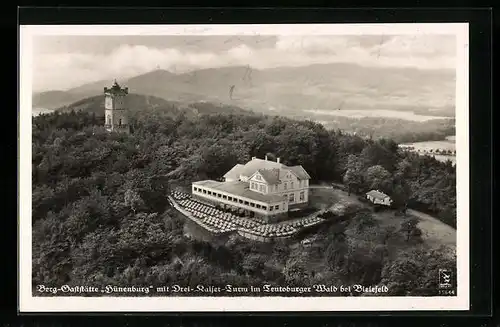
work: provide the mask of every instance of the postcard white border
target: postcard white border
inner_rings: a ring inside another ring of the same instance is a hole
[[[20,26],[20,91],[19,130],[19,241],[19,311],[23,313],[34,312],[189,312],[274,311],[278,312],[293,311],[375,311],[426,310],[469,310],[469,139],[468,72],[469,67],[468,52],[468,23],[416,24],[304,24],[282,25],[45,25],[41,26],[25,25]],[[249,297],[232,298],[228,297],[113,297],[33,297],[31,284],[32,276],[32,251],[31,216],[32,189],[31,172],[32,167],[31,112],[32,90],[32,37],[36,35],[218,35],[382,35],[455,34],[457,42],[456,89],[456,108],[457,230],[457,296],[451,297]]]

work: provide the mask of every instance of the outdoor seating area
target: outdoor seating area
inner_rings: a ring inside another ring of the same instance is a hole
[[[239,217],[231,213],[218,209],[213,206],[190,199],[185,199],[177,202],[187,209],[192,209],[198,211],[203,214],[218,218],[236,225],[248,228],[252,228],[258,226],[262,224],[262,222],[258,220],[251,219]]]
[[[310,227],[324,221],[324,219],[316,216],[314,217],[307,217],[303,219],[293,221],[288,223],[290,226],[298,228]]]
[[[171,194],[172,198],[173,198],[177,201],[188,199],[191,197],[190,194],[182,192],[175,190],[176,191],[172,191]]]
[[[204,227],[208,227],[207,229],[212,232],[220,233],[224,233],[236,230],[235,224],[227,219],[220,217],[214,216],[211,210],[216,210],[204,204],[189,199],[185,199],[180,201],[179,200],[179,204],[184,207],[185,210],[191,213],[192,216],[198,220],[197,222]]]
[[[193,199],[190,194],[177,191],[173,191],[171,196],[174,201],[185,210],[190,213],[197,223],[211,232],[218,234],[234,231],[239,231],[265,238],[274,237],[287,237],[298,232],[299,229],[312,226],[325,220],[317,216],[311,217],[307,217],[291,221],[272,224],[266,224],[262,219],[240,217],[227,210],[220,209],[212,205],[201,202]]]
[[[268,237],[279,237],[288,236],[293,234],[297,232],[297,229],[289,225],[283,224],[266,224],[268,225],[263,225],[258,227],[253,230],[258,235]]]

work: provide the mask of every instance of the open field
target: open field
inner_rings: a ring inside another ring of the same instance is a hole
[[[402,147],[409,147],[413,148],[413,150],[421,153],[425,153],[432,156],[436,159],[440,161],[445,162],[449,160],[454,164],[456,164],[456,156],[435,154],[429,151],[437,151],[435,150],[444,151],[456,151],[456,143],[455,136],[453,135],[451,136],[446,136],[445,140],[437,141],[430,141],[410,143],[401,144]]]
[[[445,116],[431,116],[427,115],[417,114],[412,111],[405,111],[385,109],[371,110],[373,109],[360,109],[338,110],[317,110],[304,110],[304,112],[314,115],[325,115],[338,116],[354,118],[379,117],[401,119],[420,122],[424,122],[429,120],[440,119],[449,119],[453,117]]]
[[[421,151],[438,150],[436,149],[443,150],[450,150],[454,151],[456,147],[455,146],[455,142],[453,141],[444,140],[440,141],[433,141],[417,142],[413,143],[401,144],[404,146],[408,146],[412,147]]]

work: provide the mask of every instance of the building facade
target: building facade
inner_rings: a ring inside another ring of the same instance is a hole
[[[104,87],[105,103],[105,127],[107,131],[112,131],[130,133],[130,127],[129,123],[127,99],[128,93],[128,88],[123,88],[115,81],[111,88]]]
[[[276,162],[265,159],[254,158],[246,164],[238,164],[224,175],[224,181],[205,180],[192,183],[192,193],[194,198],[235,210],[241,210],[250,216],[260,217],[270,222],[286,219],[288,211],[307,207],[309,200],[309,185],[310,175],[300,166],[287,166],[281,163],[279,157]]]

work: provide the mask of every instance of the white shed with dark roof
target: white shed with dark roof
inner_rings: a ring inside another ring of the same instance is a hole
[[[382,205],[389,206],[391,205],[393,201],[390,196],[378,190],[372,190],[366,193],[366,198],[373,203],[376,204]]]

